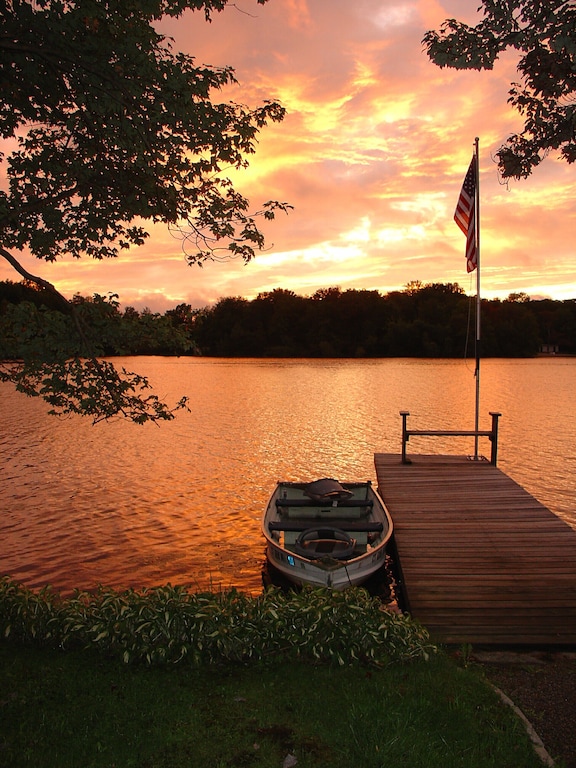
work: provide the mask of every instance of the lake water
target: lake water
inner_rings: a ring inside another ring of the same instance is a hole
[[[17,394],[7,385],[0,385],[0,571],[34,588],[48,583],[64,591],[103,584],[117,587],[183,583],[194,589],[237,587],[253,594],[260,592],[264,545],[259,526],[263,508],[278,479],[311,480],[325,475],[345,480],[375,480],[374,452],[401,453],[401,410],[410,410],[409,427],[417,429],[474,429],[475,380],[471,361],[395,359],[375,360],[255,360],[139,357],[116,360],[119,364],[148,376],[157,394],[174,402],[186,393],[192,410],[159,427],[117,421],[95,425],[76,417],[50,418],[43,403]],[[486,360],[481,364],[481,429],[490,429],[489,411],[501,411],[498,465],[557,514],[576,528],[576,358],[542,358],[533,360]],[[473,453],[472,438],[411,438],[409,450],[416,453]],[[489,456],[490,442],[481,439],[480,451]]]

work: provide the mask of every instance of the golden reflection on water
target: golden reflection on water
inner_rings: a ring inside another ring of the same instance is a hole
[[[303,480],[332,475],[342,480],[374,480],[373,453],[400,452],[401,410],[409,410],[411,428],[473,429],[475,384],[471,362],[419,360],[252,360],[137,358],[117,362],[149,376],[158,394],[172,400],[188,393],[193,411],[159,427],[118,421],[94,426],[78,418],[55,419],[46,415],[43,404],[16,394],[5,384],[0,389],[2,492],[0,499],[0,571],[36,588],[50,582],[57,589],[91,588],[100,583],[117,587],[188,583],[193,589],[236,587],[254,593],[260,592],[264,547],[258,524],[265,504],[278,479]],[[498,465],[562,517],[576,526],[576,429],[573,408],[576,374],[575,359],[558,358],[531,360],[486,360],[481,367],[481,428],[490,428],[489,410],[502,411]],[[408,450],[421,453],[471,453],[470,438],[452,439],[412,438]],[[488,455],[488,443],[479,446]]]

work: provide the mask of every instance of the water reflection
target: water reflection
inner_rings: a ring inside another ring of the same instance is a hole
[[[472,366],[463,361],[394,360],[236,360],[137,358],[120,362],[149,376],[159,394],[171,400],[190,394],[192,411],[160,427],[116,422],[94,426],[74,416],[61,420],[46,416],[43,405],[18,395],[5,385],[0,389],[2,488],[0,503],[0,570],[36,587],[49,582],[58,588],[91,587],[99,583],[117,586],[187,583],[196,588],[237,586],[252,592],[260,592],[264,545],[259,532],[260,515],[277,479],[300,480],[330,475],[345,480],[374,479],[373,453],[400,452],[400,410],[411,410],[410,428],[473,428],[475,387]],[[490,427],[488,410],[502,411],[499,465],[553,510],[576,525],[575,421],[570,407],[576,382],[576,359],[484,361],[482,372],[482,428]],[[432,438],[411,438],[410,451],[471,453],[470,438],[443,442]],[[489,443],[480,446],[488,455]]]

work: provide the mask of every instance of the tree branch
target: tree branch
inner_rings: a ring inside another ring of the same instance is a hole
[[[25,279],[50,292],[59,298],[59,299],[67,309],[71,308],[70,302],[56,289],[54,285],[42,278],[27,271],[17,259],[8,251],[4,247],[0,246],[0,255]]]

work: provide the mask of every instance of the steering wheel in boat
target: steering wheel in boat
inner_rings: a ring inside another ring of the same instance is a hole
[[[318,527],[307,529],[301,532],[297,538],[295,544],[295,552],[309,558],[315,558],[327,555],[335,559],[343,559],[350,558],[356,545],[356,541],[345,531],[337,528]]]

